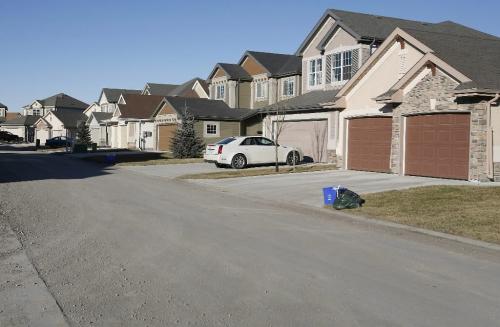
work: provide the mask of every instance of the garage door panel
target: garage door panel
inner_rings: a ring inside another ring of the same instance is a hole
[[[407,122],[405,164],[405,173],[409,175],[413,175],[460,179],[468,179],[469,148],[470,130],[470,116],[467,114],[431,114],[427,115],[412,116],[407,118]]]
[[[174,137],[177,126],[176,124],[172,124],[170,125],[159,125],[158,128],[158,150],[162,151],[166,151],[170,152],[171,150],[171,146],[172,138]]]
[[[370,117],[368,118],[358,118],[349,120],[348,143],[348,169],[387,172],[390,170],[390,156],[392,133],[392,117]]]
[[[279,137],[279,143],[283,145],[295,146],[301,149],[304,153],[305,161],[323,162],[327,161],[328,124],[328,120],[309,120],[305,121],[289,121],[284,123],[283,126],[282,131]]]

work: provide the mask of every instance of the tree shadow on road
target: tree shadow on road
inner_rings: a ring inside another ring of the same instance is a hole
[[[79,179],[84,179],[109,174],[108,165],[83,161],[79,159],[72,158],[50,154],[24,153],[0,153],[0,183],[12,183],[30,181],[46,180]]]

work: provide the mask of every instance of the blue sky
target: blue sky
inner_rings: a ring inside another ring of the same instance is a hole
[[[500,1],[451,1],[447,0],[433,1],[297,1],[293,0],[281,1],[260,0],[246,1],[229,0],[207,1],[168,1],[54,0],[10,1],[0,0],[0,101],[16,111],[33,100],[48,97],[61,91],[89,103],[96,100],[102,87],[131,88],[142,88],[146,82],[180,83],[196,76],[206,78],[216,62],[236,62],[245,50],[293,53],[314,25],[327,7],[433,22],[451,20],[500,36],[498,16]]]

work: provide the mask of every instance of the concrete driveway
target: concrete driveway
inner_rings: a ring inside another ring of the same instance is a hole
[[[212,180],[190,180],[190,182],[209,187],[218,188],[238,194],[249,195],[255,197],[317,207],[323,206],[323,198],[322,191],[324,187],[341,185],[361,194],[392,190],[405,189],[413,187],[435,185],[470,185],[472,182],[431,178],[407,176],[401,176],[390,174],[341,170],[334,171],[278,175]]]
[[[204,163],[191,163],[189,164],[173,164],[161,165],[139,166],[124,166],[125,169],[136,172],[144,174],[150,176],[167,178],[172,179],[183,175],[190,174],[217,172],[224,169],[229,171],[233,169],[221,168],[217,168],[214,164]]]

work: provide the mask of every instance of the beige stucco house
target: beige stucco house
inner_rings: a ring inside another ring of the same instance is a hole
[[[206,144],[216,142],[226,137],[232,136],[247,135],[247,121],[252,124],[253,120],[251,118],[260,113],[256,111],[248,109],[230,108],[223,100],[215,100],[196,98],[170,97],[165,97],[157,108],[154,117],[156,128],[154,134],[156,141],[156,150],[169,152],[171,149],[171,142],[179,123],[181,123],[183,114],[188,111],[195,119],[195,129],[197,136],[203,139]]]
[[[60,93],[41,100],[37,100],[33,101],[30,105],[23,107],[23,115],[26,116],[32,115],[37,116],[43,116],[51,111],[56,111],[60,109],[74,109],[83,111],[88,108],[88,104],[75,98],[63,93]]]
[[[88,118],[83,112],[83,110],[73,109],[61,109],[47,112],[44,116],[39,118],[33,125],[35,129],[35,139],[40,140],[40,144],[43,145],[48,139],[59,136],[65,136],[71,138],[76,138],[77,130],[80,124],[85,123]]]
[[[388,172],[399,174],[483,181],[500,179],[500,111],[498,105],[498,97],[500,89],[500,72],[494,67],[500,67],[500,38],[450,22],[434,24],[423,24],[409,28],[396,28],[367,62],[338,93],[336,99],[326,106],[340,111],[339,136],[336,152],[337,163],[341,168]],[[481,60],[470,60],[478,50],[482,53]]]

